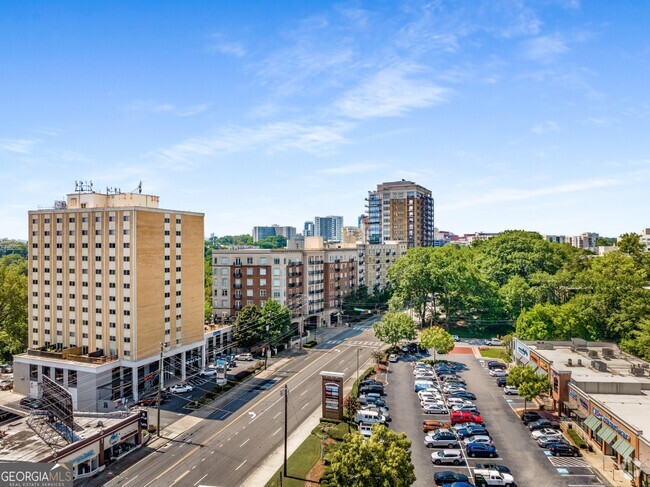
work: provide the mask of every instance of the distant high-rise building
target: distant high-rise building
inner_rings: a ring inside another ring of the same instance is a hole
[[[640,235],[640,243],[644,246],[645,250],[650,252],[650,228],[647,228],[643,229]]]
[[[362,233],[360,227],[348,226],[344,226],[342,232],[342,244],[356,244],[356,242],[362,240]]]
[[[599,234],[594,232],[585,232],[580,235],[568,237],[568,242],[573,246],[579,248],[588,250],[595,251],[597,246],[596,243],[599,237]]]
[[[280,235],[284,236],[287,240],[291,240],[295,238],[296,234],[297,234],[296,227],[290,226],[282,226],[275,224],[271,226],[275,229],[275,236]]]
[[[342,216],[335,216],[330,215],[323,217],[315,217],[314,222],[314,236],[322,236],[324,241],[335,242],[341,242],[342,238],[343,218]]]
[[[406,241],[409,248],[424,246],[434,246],[434,201],[431,191],[411,181],[400,181],[383,183],[378,185],[376,191],[370,191],[368,198],[368,242],[374,244],[382,243],[388,241]]]
[[[304,237],[316,236],[314,234],[314,222],[310,221],[306,221],[304,225]]]
[[[271,237],[276,235],[276,229],[272,226],[254,226],[252,232],[253,242],[257,242],[266,238]]]

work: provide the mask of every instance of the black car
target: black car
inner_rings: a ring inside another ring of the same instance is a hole
[[[496,470],[500,472],[501,473],[506,473],[510,474],[511,472],[509,468],[503,465],[497,464],[487,463],[489,464],[477,464],[475,468],[478,469]]]
[[[540,429],[546,428],[550,428],[559,429],[559,423],[556,421],[551,421],[547,419],[543,418],[538,420],[530,422],[527,425],[530,431],[534,431]]]
[[[378,385],[383,387],[383,385],[381,382],[371,379],[366,379],[362,381],[361,381],[359,385],[362,386],[374,385]]]
[[[359,388],[359,393],[361,394],[374,393],[378,393],[382,395],[384,395],[384,387],[380,385],[374,384],[373,385],[369,385],[363,386]]]
[[[437,486],[440,486],[444,484],[449,484],[455,482],[468,482],[468,477],[462,473],[458,473],[450,471],[442,471],[434,473],[434,481]]]
[[[554,443],[548,446],[548,450],[555,456],[572,456],[577,457],[581,456],[579,449],[575,446],[562,443]]]
[[[500,387],[504,387],[506,384],[507,386],[507,377],[497,377],[496,380],[496,384]]]
[[[476,399],[476,395],[470,392],[466,391],[459,391],[449,395],[448,397],[455,397],[463,399],[474,400]]]
[[[534,411],[527,411],[523,413],[521,418],[523,423],[527,425],[531,422],[536,421],[540,419],[542,419],[542,417],[538,412]]]
[[[443,378],[444,381],[452,381],[461,383],[465,383],[465,380],[459,376],[457,375],[444,375]]]
[[[20,404],[23,408],[30,409],[40,409],[43,407],[42,402],[37,399],[28,397],[24,397],[26,398],[21,399]]]

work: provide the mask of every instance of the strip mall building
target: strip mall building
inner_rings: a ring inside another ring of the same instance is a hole
[[[531,365],[538,374],[547,376],[552,386],[553,409],[574,422],[576,431],[597,451],[612,458],[623,473],[639,487],[650,487],[650,364],[623,352],[614,344],[589,342],[577,339],[567,342],[524,341],[515,339],[513,343],[513,353],[516,363]]]

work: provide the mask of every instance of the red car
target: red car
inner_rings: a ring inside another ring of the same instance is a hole
[[[483,420],[480,414],[468,412],[453,411],[450,416],[451,423],[452,425],[460,423],[472,423],[483,424]]]

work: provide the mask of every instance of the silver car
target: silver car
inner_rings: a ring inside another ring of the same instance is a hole
[[[464,462],[464,460],[461,452],[458,450],[445,449],[445,450],[438,451],[431,454],[431,458],[433,463],[437,465],[448,464],[459,465]]]

